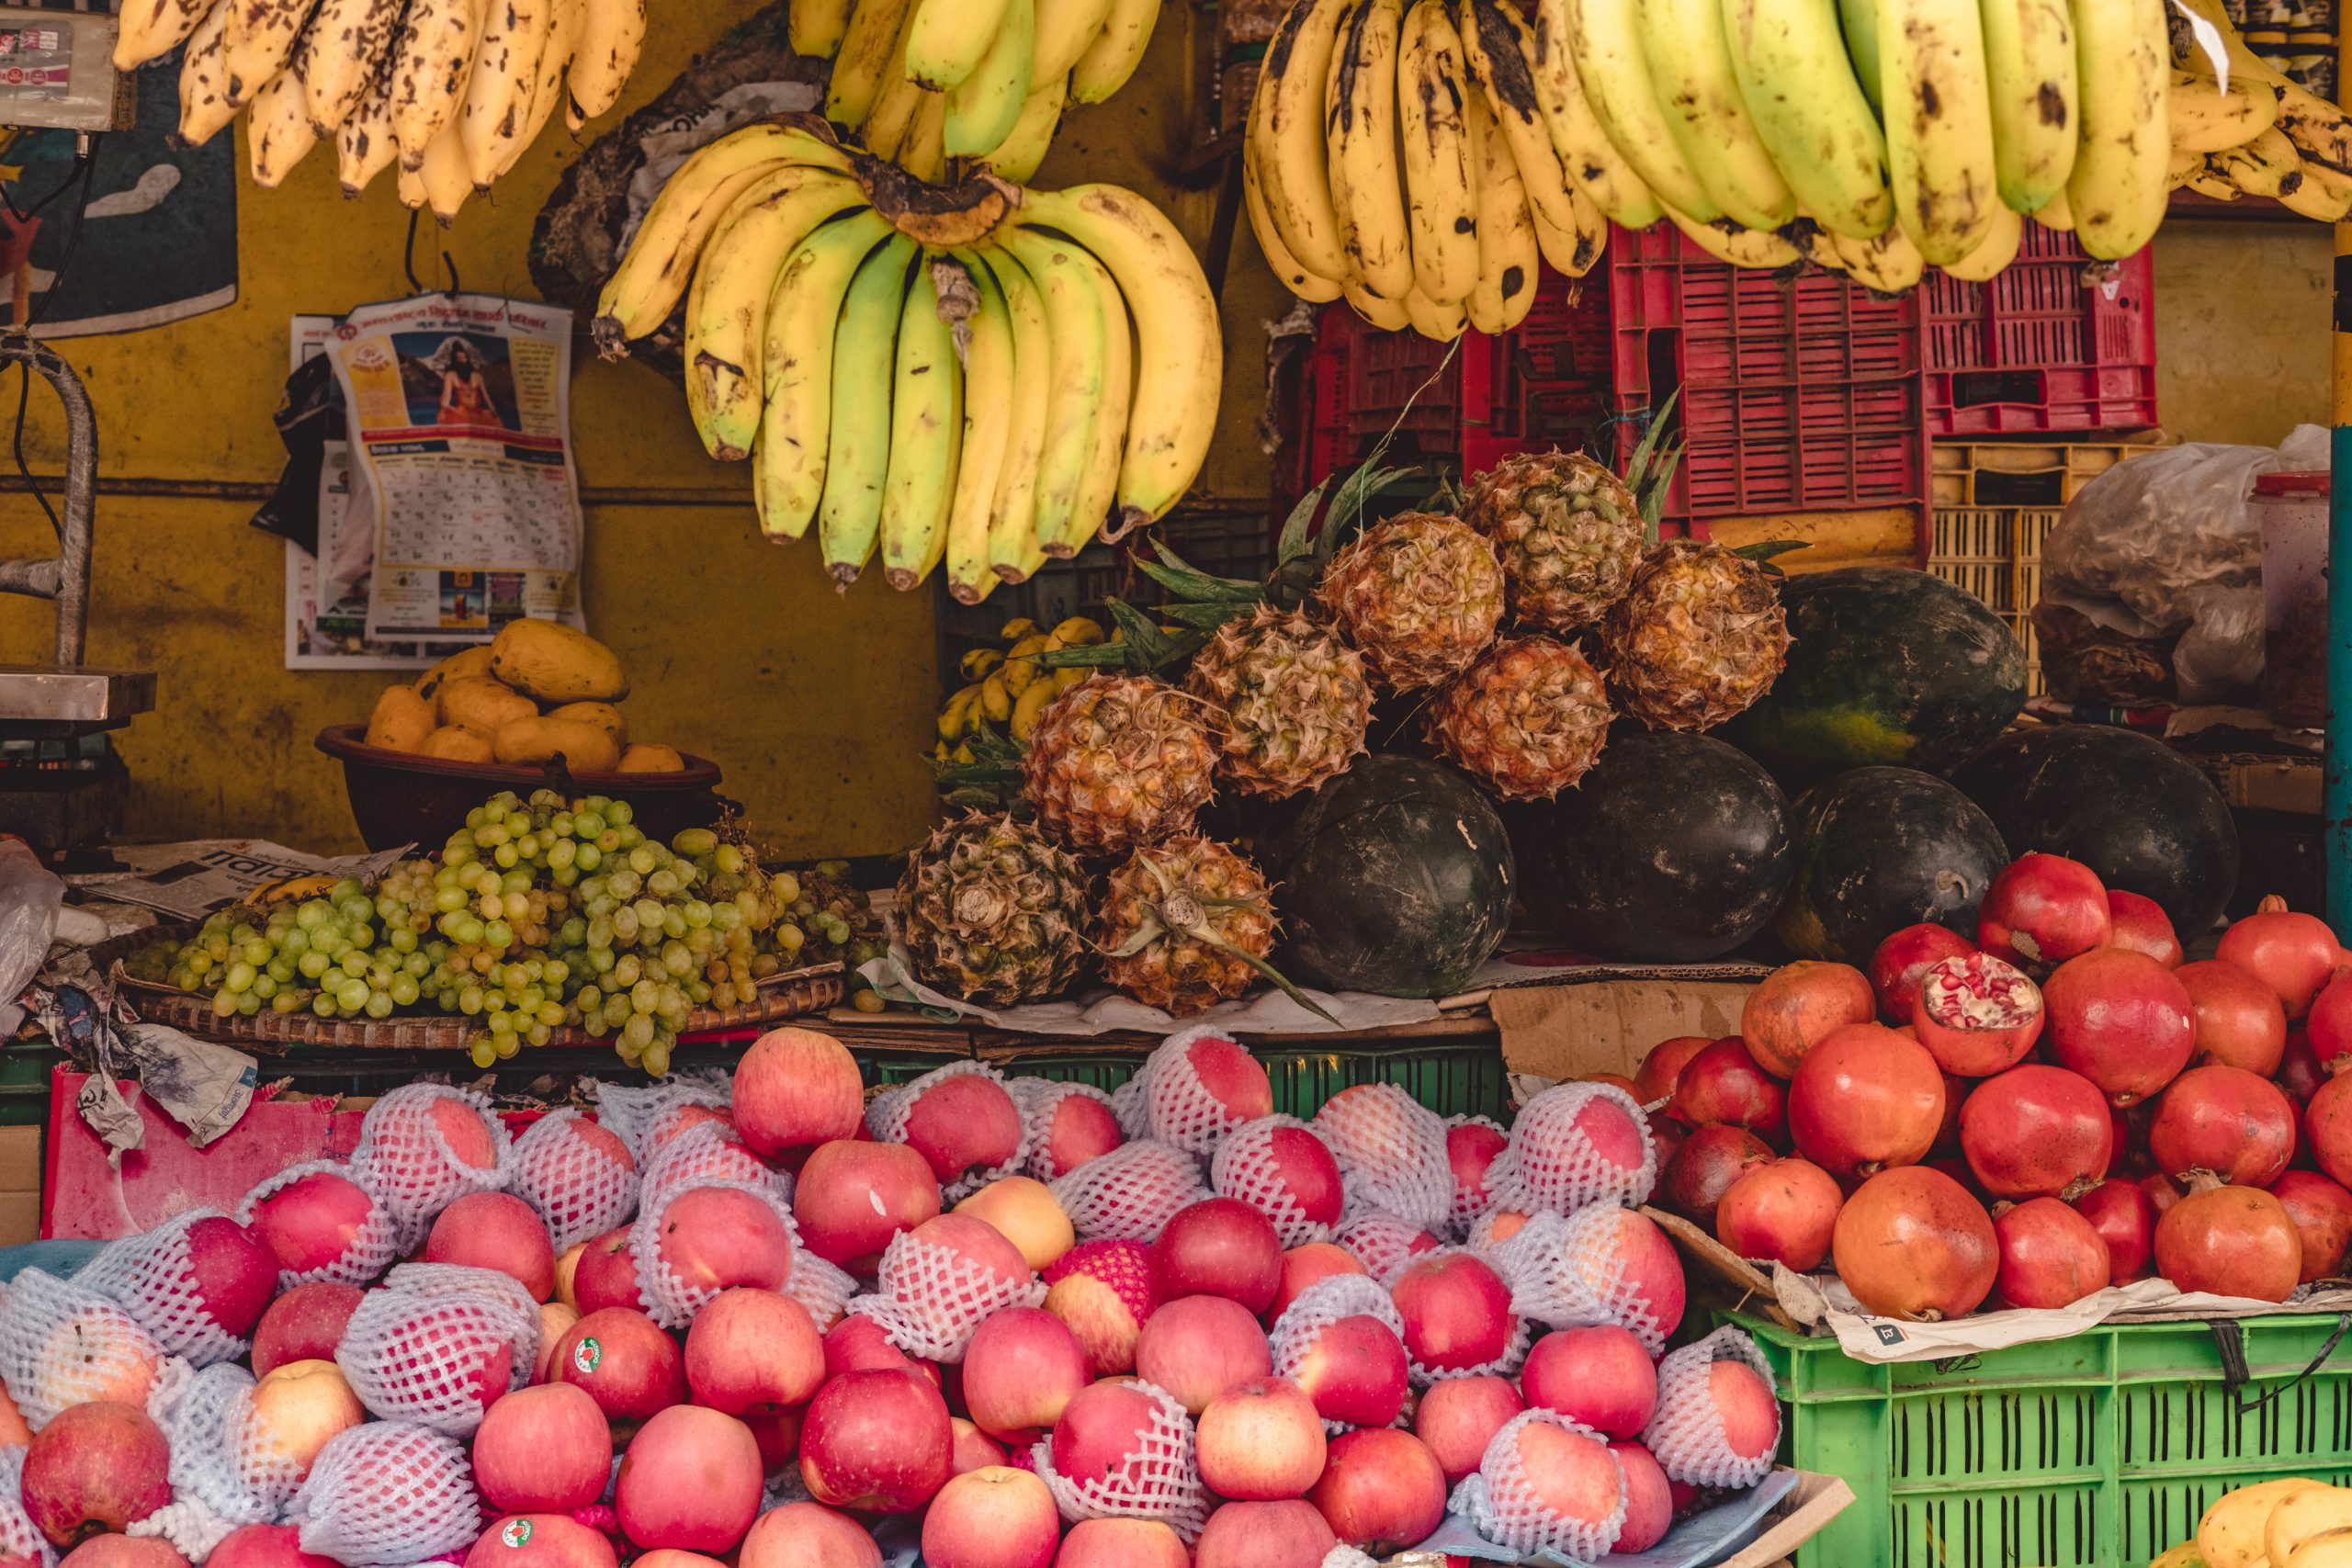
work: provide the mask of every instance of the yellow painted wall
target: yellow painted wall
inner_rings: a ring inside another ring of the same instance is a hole
[[[2158,404],[2165,427],[2182,439],[2276,445],[2299,423],[2327,423],[2329,414],[2331,233],[2325,225],[2305,221],[2278,224],[2209,220],[2173,222],[2161,231],[2154,253],[2158,350]]]

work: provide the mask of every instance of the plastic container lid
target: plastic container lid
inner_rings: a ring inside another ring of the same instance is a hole
[[[2273,471],[2257,475],[2252,492],[2256,497],[2324,498],[2330,494],[2330,472],[2326,470],[2310,471]]]

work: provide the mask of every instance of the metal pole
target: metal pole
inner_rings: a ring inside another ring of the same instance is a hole
[[[2339,941],[2352,940],[2352,222],[2335,225],[2331,472],[2346,475],[2347,483],[2330,485],[2328,580],[2329,622],[2328,682],[2330,697],[2325,736],[2324,794],[2326,916]]]

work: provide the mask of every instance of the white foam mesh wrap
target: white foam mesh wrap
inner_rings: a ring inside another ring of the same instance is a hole
[[[130,1535],[160,1537],[194,1562],[199,1562],[233,1529],[248,1524],[274,1523],[301,1480],[293,1463],[275,1454],[253,1428],[254,1379],[244,1368],[230,1364],[182,1371],[159,1380],[148,1408],[167,1437],[172,1502],[128,1528]]]
[[[869,1133],[876,1141],[904,1144],[908,1120],[917,1101],[933,1087],[957,1077],[978,1075],[1003,1088],[1006,1080],[995,1067],[982,1062],[967,1060],[954,1062],[875,1098],[866,1108],[866,1122]],[[972,1171],[942,1186],[943,1206],[950,1206],[992,1182],[1022,1171],[1030,1153],[1030,1123],[1023,1115],[1021,1139],[1010,1158],[996,1166]]]
[[[1451,1235],[1466,1237],[1476,1221],[1493,1207],[1491,1186],[1492,1168],[1491,1163],[1487,1177],[1477,1190],[1465,1189],[1457,1179],[1454,1182],[1449,1214]],[[1478,1125],[1501,1133],[1500,1125],[1484,1115],[1462,1115],[1447,1119],[1445,1125],[1449,1133],[1457,1126]]]
[[[1194,1025],[1169,1037],[1150,1054],[1138,1076],[1144,1079],[1143,1111],[1149,1135],[1205,1159],[1244,1119],[1236,1117],[1205,1086],[1190,1059],[1189,1047],[1203,1039],[1232,1040],[1227,1032],[1212,1025]]]
[[[658,1208],[673,1191],[708,1181],[772,1185],[787,1203],[791,1195],[791,1178],[773,1170],[738,1138],[731,1125],[706,1121],[688,1127],[662,1144],[649,1156],[642,1170],[639,1204]]]
[[[152,1335],[122,1306],[74,1280],[61,1280],[37,1268],[28,1268],[9,1281],[0,1301],[0,1376],[28,1426],[37,1432],[64,1408],[96,1400],[143,1369],[153,1369],[164,1354]]]
[[[1564,1213],[1602,1201],[1634,1206],[1645,1201],[1656,1183],[1657,1152],[1641,1111],[1630,1094],[1613,1085],[1572,1081],[1545,1089],[1529,1100],[1517,1118],[1506,1146],[1488,1168],[1487,1184],[1497,1206],[1521,1211],[1544,1210]],[[1625,1167],[1596,1146],[1577,1125],[1577,1117],[1596,1104],[1619,1111],[1639,1140],[1642,1155],[1638,1167]]]
[[[1140,1517],[1167,1523],[1187,1544],[1196,1540],[1205,1525],[1209,1503],[1196,1466],[1193,1427],[1180,1401],[1148,1381],[1131,1384],[1153,1397],[1156,1405],[1150,1423],[1123,1463],[1100,1480],[1079,1483],[1059,1476],[1052,1467],[1050,1436],[1039,1439],[1029,1450],[1036,1473],[1046,1482],[1065,1521],[1071,1523],[1103,1517]]]
[[[1771,1369],[1751,1339],[1740,1330],[1726,1326],[1665,1357],[1658,1368],[1658,1398],[1652,1420],[1641,1438],[1670,1479],[1701,1487],[1746,1488],[1758,1483],[1772,1469],[1778,1439],[1752,1459],[1736,1453],[1728,1441],[1711,1384],[1710,1369],[1719,1361],[1736,1361],[1748,1367],[1771,1388]]]
[[[849,1301],[857,1293],[857,1281],[851,1274],[812,1253],[803,1250],[796,1252],[791,1273],[784,1291],[805,1308],[821,1334],[840,1323]]]
[[[1554,1411],[1539,1408],[1525,1411],[1504,1425],[1490,1440],[1478,1469],[1458,1483],[1449,1502],[1449,1510],[1467,1517],[1485,1539],[1528,1556],[1547,1551],[1587,1562],[1609,1553],[1622,1531],[1630,1499],[1623,1465],[1601,1436]],[[1530,1478],[1520,1450],[1521,1434],[1538,1424],[1555,1427],[1593,1443],[1617,1477],[1614,1506],[1604,1517],[1573,1518],[1559,1515],[1542,1500]]]
[[[1146,1064],[1110,1093],[1109,1103],[1126,1138],[1132,1140],[1148,1136],[1148,1120],[1146,1100],[1148,1079],[1149,1058]]]
[[[1488,1249],[1487,1256],[1512,1287],[1514,1311],[1554,1328],[1609,1324],[1631,1329],[1653,1357],[1659,1356],[1679,1319],[1668,1317],[1659,1303],[1654,1303],[1626,1268],[1621,1240],[1631,1220],[1648,1225],[1647,1219],[1611,1203],[1594,1203],[1565,1215],[1546,1212],[1532,1214],[1520,1231]]]
[[[1366,1212],[1351,1216],[1335,1231],[1334,1241],[1359,1260],[1374,1279],[1385,1286],[1418,1254],[1414,1249],[1415,1243],[1433,1239],[1423,1227],[1396,1216],[1378,1212]]]
[[[381,1421],[356,1427],[329,1439],[288,1511],[300,1519],[299,1544],[304,1551],[329,1557],[351,1568],[409,1568],[438,1556],[467,1551],[481,1533],[482,1517],[466,1450],[458,1441],[414,1422]]]
[[[19,1445],[0,1449],[0,1555],[28,1559],[47,1568],[54,1568],[59,1555],[28,1517],[23,1505],[21,1481],[27,1449]]]
[[[369,1212],[341,1256],[309,1269],[279,1269],[280,1292],[302,1283],[322,1282],[364,1285],[377,1279],[406,1250],[401,1226],[377,1192],[368,1173],[342,1161],[316,1161],[294,1166],[262,1179],[240,1200],[234,1216],[241,1224],[251,1224],[259,1203],[307,1177],[325,1171],[350,1179],[370,1197]]]
[[[558,1256],[574,1245],[617,1228],[634,1214],[639,1194],[639,1176],[634,1165],[617,1166],[607,1150],[587,1142],[578,1130],[589,1122],[584,1112],[566,1107],[547,1113],[512,1142],[505,1163],[512,1189],[537,1210],[547,1224]]]
[[[1363,1316],[1378,1320],[1402,1345],[1403,1325],[1398,1309],[1386,1290],[1368,1277],[1357,1275],[1334,1275],[1317,1281],[1301,1292],[1278,1318],[1269,1337],[1273,1376],[1295,1382],[1310,1351],[1328,1327],[1345,1319]],[[1326,1418],[1326,1430],[1335,1434],[1349,1428],[1346,1423]],[[1396,1424],[1402,1425],[1406,1417],[1400,1413]]]
[[[483,1370],[503,1356],[507,1373],[505,1390],[524,1386],[533,1370],[541,1326],[537,1304],[519,1281],[498,1270],[453,1265],[413,1264],[394,1269],[382,1288],[367,1293],[352,1314],[334,1360],[363,1406],[382,1420],[410,1420],[450,1436],[469,1436],[478,1427],[486,1405],[481,1396]]]
[[[626,1086],[597,1081],[594,1084],[599,1122],[616,1133],[642,1168],[649,1145],[662,1142],[671,1119],[686,1108],[728,1111],[731,1104],[731,1077],[720,1069],[698,1069],[673,1073],[658,1083],[646,1086]]]
[[[1325,1103],[1315,1118],[1313,1127],[1331,1149],[1342,1172],[1349,1217],[1374,1212],[1391,1214],[1429,1231],[1444,1224],[1452,1206],[1453,1180],[1445,1146],[1444,1122],[1397,1085],[1373,1083],[1346,1089]]]
[[[1069,1173],[1058,1168],[1048,1145],[1052,1127],[1065,1101],[1072,1098],[1090,1099],[1109,1107],[1112,1096],[1091,1085],[1030,1077],[1014,1077],[1005,1083],[1023,1116],[1026,1154],[1022,1173],[1046,1183]]]
[[[186,1212],[145,1231],[114,1241],[74,1275],[77,1281],[119,1303],[146,1328],[164,1350],[202,1367],[234,1359],[245,1351],[247,1341],[222,1329],[205,1309],[195,1270],[188,1230],[200,1221],[225,1217],[218,1210],[206,1208]]]
[[[1283,1127],[1301,1131],[1321,1142],[1320,1135],[1307,1123],[1295,1117],[1276,1113],[1243,1123],[1220,1141],[1211,1163],[1211,1186],[1218,1196],[1236,1199],[1256,1208],[1271,1221],[1283,1249],[1330,1238],[1334,1226],[1313,1219],[1295,1195],[1273,1151],[1273,1134]]]
[[[1343,1542],[1335,1545],[1320,1562],[1317,1568],[1380,1568],[1377,1561],[1357,1548]]]
[[[367,1111],[351,1164],[367,1173],[369,1184],[408,1239],[420,1238],[443,1208],[469,1192],[501,1190],[506,1182],[503,1164],[513,1139],[484,1095],[446,1085],[418,1083],[403,1085],[388,1091]],[[491,1138],[493,1158],[488,1168],[477,1167],[457,1156],[431,1109],[436,1101],[455,1102],[481,1117]]]
[[[894,1235],[881,1258],[875,1293],[852,1298],[845,1310],[851,1314],[872,1317],[900,1349],[916,1356],[944,1362],[960,1362],[974,1332],[989,1314],[1006,1307],[1040,1305],[1047,1289],[1028,1269],[1016,1277],[1003,1277],[978,1259],[902,1231]]]
[[[1127,1239],[1148,1242],[1157,1239],[1168,1220],[1183,1208],[1210,1195],[1194,1157],[1158,1140],[1136,1139],[1097,1158],[1051,1184],[1051,1190],[1082,1240]]]
[[[657,1197],[649,1193],[633,1224],[630,1240],[646,1311],[657,1325],[669,1329],[685,1329],[697,1313],[720,1292],[718,1288],[687,1281],[662,1258],[661,1230],[669,1205],[690,1191],[716,1188],[742,1191],[758,1199],[778,1218],[790,1246],[791,1260],[784,1284],[788,1291],[791,1273],[806,1255],[798,1246],[797,1230],[789,1204],[772,1180],[741,1181],[700,1178],[675,1184]]]
[[[1426,1366],[1417,1359],[1408,1359],[1409,1379],[1416,1388],[1425,1389],[1435,1382],[1461,1377],[1489,1375],[1511,1377],[1523,1363],[1532,1341],[1532,1334],[1523,1314],[1514,1311],[1510,1334],[1500,1353],[1490,1360],[1463,1368],[1442,1369]],[[1493,1269],[1507,1287],[1509,1282],[1489,1258],[1464,1247],[1441,1247],[1413,1257],[1408,1266],[1419,1266],[1426,1260],[1457,1255],[1472,1258],[1483,1267]]]

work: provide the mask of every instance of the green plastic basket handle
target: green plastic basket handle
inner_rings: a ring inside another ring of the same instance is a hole
[[[2208,1326],[2215,1340],[2222,1363],[2224,1388],[2233,1395],[2238,1415],[2252,1415],[2312,1376],[2331,1358],[2352,1327],[2352,1312],[2339,1315],[2335,1327],[2308,1365],[2293,1377],[2278,1381],[2264,1392],[2249,1396],[2237,1393],[2254,1380],[2245,1357],[2241,1319],[2209,1320]]]

